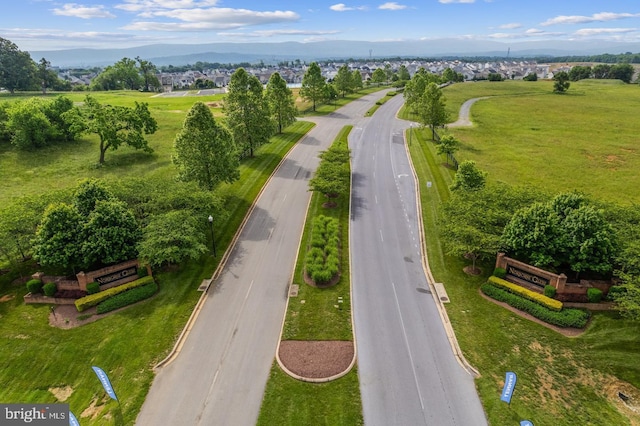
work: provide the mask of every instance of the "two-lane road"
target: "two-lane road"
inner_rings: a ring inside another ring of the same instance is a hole
[[[358,120],[357,129],[351,135],[353,185],[350,237],[355,332],[358,348],[358,366],[365,424],[369,426],[415,425],[487,425],[472,377],[456,360],[447,336],[422,265],[416,198],[415,183],[404,144],[403,130],[410,124],[396,119],[395,115],[402,103],[402,96],[396,96],[381,107],[371,119]]]

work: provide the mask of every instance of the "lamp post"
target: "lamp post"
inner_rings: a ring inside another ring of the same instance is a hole
[[[216,257],[216,252],[214,236],[213,223],[213,216],[211,215],[209,215],[208,220],[210,224],[211,234],[212,238],[212,242],[213,256]]]

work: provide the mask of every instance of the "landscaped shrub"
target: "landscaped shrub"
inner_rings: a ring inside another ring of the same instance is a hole
[[[558,290],[554,287],[550,285],[545,285],[544,290],[544,295],[550,298],[553,298],[555,295],[557,291]]]
[[[493,272],[493,275],[499,278],[504,279],[506,275],[506,269],[502,268],[496,267]]]
[[[627,291],[625,287],[615,285],[617,286],[615,286],[610,287],[610,288],[607,295],[607,300],[611,301],[615,300],[616,296],[625,293]]]
[[[603,293],[600,289],[596,288],[588,288],[587,291],[587,296],[590,303],[599,303],[602,299]]]
[[[147,284],[153,281],[153,277],[145,277],[126,284],[108,289],[95,294],[88,295],[75,301],[75,305],[78,311],[81,312],[104,301],[109,298],[115,295],[136,287],[139,287]]]
[[[515,294],[489,283],[486,283],[481,286],[481,291],[488,296],[496,300],[506,303],[515,308],[528,313],[545,322],[562,327],[570,327],[581,328],[585,327],[589,318],[589,313],[583,310],[566,308],[559,311],[555,311],[547,308],[537,303]]]
[[[43,286],[43,289],[45,296],[52,297],[54,296],[57,290],[57,285],[54,283],[48,283]]]
[[[137,302],[148,298],[152,296],[157,292],[158,288],[157,284],[153,281],[142,286],[131,289],[113,296],[97,305],[97,313],[100,314],[108,312]]]
[[[90,282],[92,283],[87,284],[87,293],[90,294],[95,294],[99,292],[100,291],[100,287],[99,283],[95,282]]]
[[[32,280],[27,281],[26,286],[28,291],[32,294],[37,294],[42,292],[43,284],[41,280],[36,279],[32,279]]]
[[[499,278],[492,276],[489,279],[490,284],[515,294],[553,310],[558,311],[562,310],[563,304],[559,301],[548,297],[544,295]]]
[[[148,271],[146,267],[141,266],[137,268],[137,274],[139,278],[142,278],[148,276]]]
[[[339,271],[340,264],[339,249],[340,244],[339,231],[339,223],[337,219],[322,215],[317,217],[313,220],[313,224],[311,240],[311,247],[307,253],[305,260],[305,270],[308,276],[317,284],[324,284],[329,282]]]

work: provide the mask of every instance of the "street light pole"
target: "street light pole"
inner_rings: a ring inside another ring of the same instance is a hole
[[[216,250],[214,237],[213,222],[213,216],[211,215],[209,215],[208,220],[210,224],[211,234],[212,238],[212,242],[213,256],[216,257]]]

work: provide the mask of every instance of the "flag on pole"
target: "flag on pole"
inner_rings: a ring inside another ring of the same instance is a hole
[[[92,368],[98,377],[108,395],[114,400],[119,401],[106,373],[99,367],[93,366]]]
[[[509,404],[512,396],[513,391],[515,387],[517,379],[515,372],[507,372],[506,375],[505,382],[501,396],[501,400]]]
[[[70,411],[69,412],[69,425],[72,426],[80,426],[80,425],[77,419],[74,414]]]

